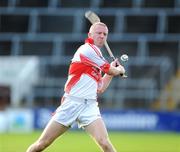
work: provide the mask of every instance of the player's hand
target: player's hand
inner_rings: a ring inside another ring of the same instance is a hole
[[[122,77],[125,73],[125,68],[121,65],[119,64],[116,68],[120,71],[120,74]]]
[[[126,78],[127,76],[125,75],[125,68],[120,64],[120,62],[118,61],[118,59],[115,59],[113,62],[111,62],[111,66],[115,68],[117,72],[119,72],[117,73],[116,76],[119,76],[120,75],[121,77]],[[120,73],[118,74],[118,73]],[[114,75],[115,76],[115,75]]]
[[[117,58],[112,62],[111,61],[111,65],[115,67],[117,67],[119,64],[120,66],[120,64]]]

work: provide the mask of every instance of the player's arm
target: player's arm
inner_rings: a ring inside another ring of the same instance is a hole
[[[93,48],[89,47],[89,48],[84,50],[81,54],[82,59],[81,59],[84,63],[89,64],[98,68],[105,73],[112,76],[117,76],[125,73],[125,71],[124,67],[119,64],[118,60],[113,61],[110,65],[102,56],[98,55],[96,48],[95,51]],[[116,66],[117,65],[119,66]]]
[[[102,79],[99,85],[98,86],[98,91],[96,91],[100,94],[104,92],[108,87],[113,77],[113,76],[106,74],[105,74]]]
[[[113,76],[117,76],[125,73],[125,70],[123,66],[119,64],[118,60],[117,59],[110,64],[102,57],[98,56],[95,52],[95,51],[92,50],[87,53],[90,53],[85,55],[90,59],[90,61],[95,64],[91,64],[94,66],[96,65],[96,67],[102,69],[100,70],[107,74]],[[116,66],[117,65],[119,66]]]
[[[119,60],[114,60],[116,61],[113,61],[110,65],[109,71],[103,76],[100,83],[101,83],[98,88],[98,93],[103,93],[108,87],[113,77],[113,76],[120,75],[120,74],[125,72],[124,68],[121,66],[117,69],[116,65],[118,65],[116,64],[120,65],[118,61]]]

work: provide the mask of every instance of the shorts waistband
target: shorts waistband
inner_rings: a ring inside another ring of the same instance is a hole
[[[70,99],[73,101],[80,102],[88,102],[86,103],[91,102],[97,102],[97,99],[93,99],[81,98],[73,96],[66,95],[65,98]]]

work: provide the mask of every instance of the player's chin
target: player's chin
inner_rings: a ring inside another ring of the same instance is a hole
[[[100,48],[102,48],[104,45],[104,41],[96,41],[95,45],[99,47]]]
[[[98,45],[100,48],[104,46],[104,42],[99,42]]]

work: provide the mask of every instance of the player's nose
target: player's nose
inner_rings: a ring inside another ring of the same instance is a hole
[[[104,38],[105,36],[102,32],[100,35],[101,38]]]

